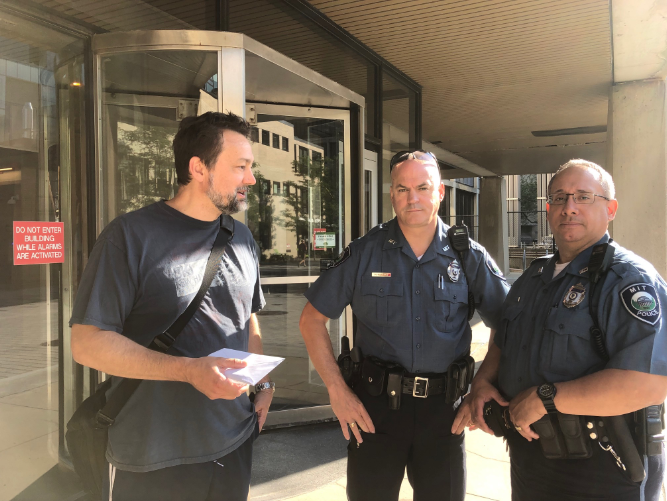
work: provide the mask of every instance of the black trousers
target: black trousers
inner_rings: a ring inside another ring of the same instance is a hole
[[[454,405],[445,403],[443,394],[424,399],[403,395],[400,410],[389,410],[386,395],[372,397],[358,386],[355,390],[373,421],[376,430],[375,434],[362,433],[363,442],[358,448],[354,435],[348,445],[347,492],[349,501],[397,501],[406,466],[409,480],[414,490],[414,501],[464,501],[466,480],[464,435],[451,435],[451,428],[455,414]]]
[[[665,452],[660,456],[644,457],[647,476],[643,483],[634,483],[618,466],[610,453],[602,450],[598,445],[594,446],[592,458],[583,459],[547,459],[543,455],[538,441],[529,442],[519,435],[515,434],[507,440],[510,445],[512,501],[587,501],[591,500],[620,501],[659,501],[665,469]]]
[[[252,446],[258,432],[257,426],[255,432],[240,446],[230,453],[214,461],[208,461],[203,463],[185,464],[142,473],[125,471],[110,467],[110,480],[111,493],[105,500],[116,501],[247,501],[251,474],[252,458]]]

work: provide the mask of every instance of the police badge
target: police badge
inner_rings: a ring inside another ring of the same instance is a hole
[[[570,288],[563,301],[564,305],[569,308],[572,308],[580,304],[584,300],[586,289],[580,282]]]
[[[460,267],[459,263],[455,260],[448,265],[447,272],[451,282],[458,282],[460,274]]]

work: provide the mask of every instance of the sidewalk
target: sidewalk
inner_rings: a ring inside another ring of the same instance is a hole
[[[253,482],[250,495],[252,501],[278,501],[282,500],[301,501],[346,501],[346,442],[337,422],[288,429],[274,430],[261,435],[255,446],[253,468]],[[479,431],[473,431],[466,434],[467,466],[467,490],[466,501],[488,500],[510,501],[509,460],[503,441]],[[412,490],[406,477],[401,488],[400,501],[412,500]]]
[[[253,463],[253,479],[250,494],[251,501],[346,501],[346,443],[338,422],[273,430],[262,433],[255,445]],[[510,501],[509,460],[503,441],[479,431],[473,431],[466,434],[467,466],[467,501],[483,500]],[[489,331],[476,313],[471,322],[472,330],[471,352],[478,368],[488,349]],[[412,500],[412,490],[406,477],[401,488],[400,501]],[[517,277],[509,276],[510,283]]]

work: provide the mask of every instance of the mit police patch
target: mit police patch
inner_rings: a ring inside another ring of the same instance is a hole
[[[337,259],[332,262],[328,264],[327,269],[329,269],[334,268],[344,263],[351,255],[351,253],[350,246],[348,245],[339,256]]]
[[[626,309],[631,315],[640,320],[651,325],[655,325],[660,318],[661,313],[660,308],[660,303],[654,287],[652,285],[644,283],[638,283],[627,287],[620,292],[621,298]]]
[[[495,275],[500,278],[504,278],[502,271],[500,270],[495,262],[491,256],[487,254],[486,257],[485,261],[487,266],[491,272]]]

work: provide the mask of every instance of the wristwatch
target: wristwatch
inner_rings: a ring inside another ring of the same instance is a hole
[[[259,383],[255,385],[255,393],[262,391],[270,390],[272,394],[273,393],[275,392],[275,383],[273,382],[262,382],[264,383]]]
[[[544,383],[537,388],[537,393],[539,397],[542,401],[545,408],[547,412],[551,414],[557,412],[556,405],[555,407],[554,399],[557,393],[557,389],[554,384],[550,383]]]

